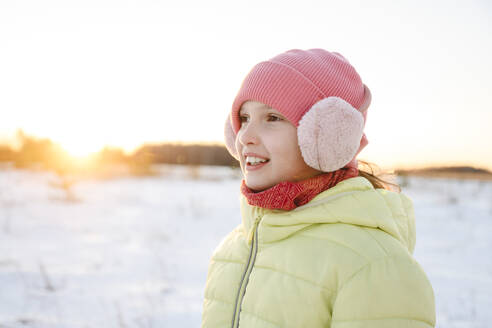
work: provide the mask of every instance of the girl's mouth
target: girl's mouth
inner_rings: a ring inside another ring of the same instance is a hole
[[[269,161],[268,159],[263,159],[252,157],[247,157],[246,160],[246,168],[248,171],[257,170],[261,168],[266,165]]]
[[[266,165],[269,161],[265,162],[251,164],[253,163],[246,163],[246,169],[249,171],[257,170],[261,168]]]

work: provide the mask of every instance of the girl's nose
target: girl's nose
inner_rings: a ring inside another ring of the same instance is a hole
[[[248,123],[241,127],[241,128],[238,133],[238,137],[241,144],[243,145],[254,144],[258,144],[259,141],[258,130],[256,126],[250,122],[248,122]]]

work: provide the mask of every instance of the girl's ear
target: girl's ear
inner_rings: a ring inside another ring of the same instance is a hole
[[[225,143],[226,147],[229,152],[235,159],[239,161],[239,156],[238,156],[235,144],[236,135],[233,130],[230,118],[230,115],[228,115],[226,120],[225,122],[224,131],[224,135]]]
[[[339,97],[327,97],[314,104],[308,112],[306,112],[299,122],[298,129],[298,140],[301,152],[305,162],[310,166],[318,170],[326,172],[331,172],[340,169],[350,162],[359,151],[362,144],[363,131],[365,123],[363,114],[347,102]]]

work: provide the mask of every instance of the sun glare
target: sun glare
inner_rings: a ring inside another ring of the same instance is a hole
[[[78,158],[83,158],[87,157],[92,154],[97,152],[101,149],[100,145],[95,145],[90,143],[86,140],[67,140],[59,142],[60,146],[65,150],[73,157]]]

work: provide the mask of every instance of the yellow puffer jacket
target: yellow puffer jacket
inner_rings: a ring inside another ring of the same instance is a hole
[[[403,194],[374,188],[365,177],[355,177],[343,181],[318,195],[308,203],[291,211],[270,210],[248,205],[245,197],[241,196],[242,224],[228,234],[215,250],[210,263],[205,291],[202,321],[202,328],[272,327],[392,328],[435,327],[434,293],[425,273],[412,256],[415,243],[415,227],[412,201]]]

